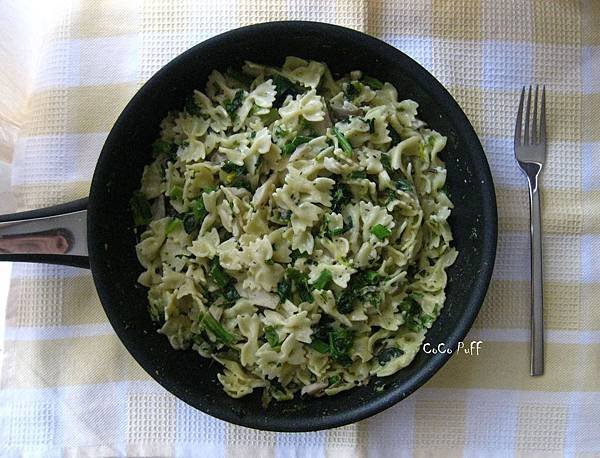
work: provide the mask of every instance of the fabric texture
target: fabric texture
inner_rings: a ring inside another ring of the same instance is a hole
[[[247,24],[273,20],[300,19],[336,23],[374,35],[411,55],[445,85],[464,109],[480,137],[490,163],[497,191],[500,233],[494,275],[485,303],[466,342],[482,340],[480,355],[456,354],[425,386],[399,404],[367,420],[338,429],[302,434],[261,432],[228,424],[194,410],[158,386],[133,360],[115,336],[99,303],[89,271],[58,266],[15,264],[6,316],[5,354],[0,382],[0,455],[9,456],[173,456],[399,456],[526,456],[537,453],[600,457],[600,159],[600,1],[429,0],[268,1],[246,0],[101,2],[74,0],[58,2],[42,42],[24,126],[19,132],[14,153],[12,188],[21,210],[47,206],[86,196],[97,156],[114,121],[137,88],[165,63],[191,46],[221,32]],[[546,372],[542,378],[529,377],[529,226],[526,181],[515,163],[512,148],[514,121],[522,85],[546,84],[548,109],[548,157],[542,180],[545,278]]]

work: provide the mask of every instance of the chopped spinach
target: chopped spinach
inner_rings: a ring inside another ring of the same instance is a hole
[[[297,249],[290,251],[290,257],[293,263],[299,258],[308,256],[308,253],[304,252],[301,252]]]
[[[187,96],[184,106],[185,111],[190,115],[195,116],[201,116],[201,107],[198,106],[195,101],[194,95],[192,95],[188,97]]]
[[[328,379],[328,386],[332,386],[340,382],[341,380],[341,379],[340,375],[336,374],[337,375],[330,376]]]
[[[269,344],[272,348],[276,348],[280,346],[280,344],[279,337],[277,332],[273,326],[267,326],[264,328],[264,332],[265,338]]]
[[[277,293],[279,297],[281,302],[284,302],[292,297],[292,283],[290,279],[284,277],[277,285]]]
[[[152,145],[152,152],[155,157],[163,153],[167,158],[171,160],[175,160],[177,151],[179,147],[177,144],[168,142],[161,139],[157,139]]]
[[[344,92],[346,96],[349,100],[353,100],[357,95],[359,95],[363,88],[363,84],[357,81],[354,81],[346,83],[345,87]]]
[[[329,349],[329,344],[321,340],[315,340],[314,338],[309,346],[318,352],[323,354],[328,353]]]
[[[404,351],[396,347],[387,347],[380,351],[377,355],[377,359],[380,365],[383,366],[390,361],[403,355]]]
[[[349,329],[333,327],[333,319],[327,315],[323,315],[318,323],[314,328],[311,344],[308,345],[319,353],[329,353],[333,359],[340,363],[345,364],[352,362],[348,354],[353,344],[353,332]]]
[[[243,103],[244,91],[240,89],[235,94],[233,100],[229,101],[225,101],[224,105],[227,112],[233,121],[237,118],[237,110],[241,107]]]
[[[359,171],[355,171],[351,172],[348,176],[349,179],[363,179],[367,178],[367,173],[365,170],[361,170]]]
[[[383,87],[383,82],[375,78],[368,76],[365,75],[361,80],[363,84],[364,84],[375,90],[382,89]]]
[[[240,187],[250,189],[250,184],[248,180],[244,175],[246,175],[248,171],[245,165],[238,165],[230,161],[226,161],[221,167],[221,169],[226,175],[224,180],[229,186],[234,187]]]
[[[331,208],[332,212],[336,213],[340,213],[342,209],[345,205],[349,204],[352,198],[352,193],[341,181],[337,181],[337,182],[332,189],[332,197]]]
[[[345,233],[353,227],[353,223],[351,219],[344,222],[343,227],[340,227],[332,229],[328,229],[328,221],[326,220],[323,221],[323,233],[322,235],[328,237],[326,238],[332,239]]]
[[[369,119],[366,120],[366,121],[369,127],[369,133],[375,133],[375,119],[373,118]]]
[[[235,176],[240,176],[246,174],[247,172],[245,165],[238,165],[230,161],[226,161],[221,167],[222,171],[229,174],[230,173],[235,174]]]
[[[191,234],[195,230],[200,228],[204,219],[208,213],[204,205],[202,197],[200,197],[192,202],[192,208],[189,212],[184,214],[182,219],[184,228],[187,234]]]
[[[223,305],[225,307],[230,307],[234,305],[236,301],[240,298],[240,296],[235,287],[231,282],[223,290],[223,296],[224,300]]]
[[[288,95],[295,96],[303,92],[300,88],[299,88],[292,82],[290,80],[279,74],[275,74],[272,78],[275,89],[277,94],[273,106],[275,108],[280,108]]]
[[[313,285],[314,289],[321,290],[325,289],[332,279],[332,274],[330,270],[326,269],[325,269],[323,270],[322,270],[317,279]]]
[[[264,126],[268,126],[278,119],[280,118],[279,114],[277,109],[273,108],[266,114],[261,116],[260,117],[260,118]]]
[[[366,299],[370,302],[378,302],[374,294],[373,287],[379,283],[382,279],[380,275],[374,271],[359,271],[352,275],[348,284],[348,286],[337,300],[336,305],[337,310],[341,313],[347,314],[352,312],[354,308],[354,300],[359,298]]]
[[[174,185],[170,188],[169,192],[169,196],[171,199],[178,200],[182,200],[183,198],[183,187],[178,185]]]
[[[228,346],[236,340],[236,336],[230,333],[208,312],[207,313],[201,314],[199,318],[200,323],[205,329],[209,331],[219,340]]]
[[[178,218],[172,218],[167,224],[165,228],[165,234],[167,235],[171,233],[177,229],[182,223],[182,222],[183,221]]]
[[[352,154],[352,146],[348,139],[346,137],[338,128],[334,127],[332,127],[332,131],[338,140],[339,145],[341,149],[342,149],[346,156],[351,156]]]
[[[411,192],[413,188],[412,187],[412,186],[409,181],[403,178],[398,178],[395,183],[397,189],[398,189],[405,192]]]
[[[353,332],[349,329],[338,329],[330,331],[328,335],[330,356],[337,362],[344,365],[350,364],[352,360],[349,355],[349,351],[351,350],[353,343]]]
[[[312,138],[305,136],[296,136],[293,140],[287,143],[286,143],[282,149],[282,154],[285,156],[291,155],[295,150],[296,148],[302,144],[307,143],[312,139]]]
[[[401,142],[401,138],[400,136],[395,129],[391,126],[390,125],[389,131],[389,135],[391,139],[391,145],[392,147],[395,146]]]
[[[434,317],[423,312],[420,304],[417,299],[420,295],[415,292],[406,297],[400,304],[400,308],[405,314],[405,326],[411,331],[418,332],[431,325],[435,319]]]
[[[344,291],[336,303],[336,307],[339,312],[345,314],[351,313],[354,308],[353,301],[355,298],[355,294],[349,289]]]
[[[381,224],[376,224],[370,228],[370,233],[371,233],[376,236],[379,240],[383,241],[384,240],[391,235],[392,231],[386,227]]]
[[[295,287],[296,291],[299,295],[301,300],[303,301],[312,303],[315,300],[311,292],[311,289],[308,283],[308,275],[293,268],[288,268],[286,271],[286,275],[293,283]]]
[[[219,257],[214,257],[211,262],[209,272],[210,277],[216,285],[220,288],[224,288],[233,283],[233,278],[223,270],[219,262]]]

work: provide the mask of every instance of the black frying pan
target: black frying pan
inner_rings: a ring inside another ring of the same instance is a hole
[[[489,283],[494,263],[497,237],[497,219],[494,187],[485,155],[471,124],[449,93],[424,69],[400,51],[376,39],[355,31],[327,24],[308,22],[276,22],[249,26],[225,33],[195,46],[166,65],[143,86],[120,115],[106,141],[95,169],[89,199],[57,207],[4,217],[3,222],[80,211],[48,222],[38,220],[0,228],[0,234],[43,231],[25,244],[22,237],[6,236],[0,239],[0,251],[60,253],[56,254],[3,254],[0,260],[58,263],[90,268],[104,309],[115,331],[134,358],[158,383],[187,403],[212,416],[244,426],[274,431],[308,431],[341,426],[375,414],[403,399],[427,381],[450,357],[447,353],[427,354],[421,351],[410,366],[385,379],[385,390],[375,390],[375,382],[331,397],[274,403],[264,410],[258,393],[239,399],[228,398],[216,378],[219,367],[192,351],[174,351],[164,336],[157,334],[147,311],[146,291],[135,282],[142,269],[135,256],[136,237],[132,230],[133,223],[128,210],[128,200],[139,184],[143,166],[151,161],[150,146],[159,133],[159,123],[169,110],[182,108],[185,97],[198,87],[202,89],[211,70],[241,66],[246,59],[266,64],[281,65],[286,56],[291,55],[326,62],[335,74],[358,69],[395,85],[401,98],[412,98],[420,104],[419,117],[449,139],[443,155],[448,171],[448,188],[455,206],[450,221],[459,255],[455,264],[450,268],[446,303],[439,318],[428,332],[426,341],[434,345],[441,343],[454,348],[466,334],[479,311]],[[77,227],[87,217],[88,256]]]

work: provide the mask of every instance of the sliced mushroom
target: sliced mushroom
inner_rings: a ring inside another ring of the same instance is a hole
[[[327,389],[328,384],[323,382],[317,382],[304,386],[301,391],[301,395],[306,395],[318,397],[323,395],[323,391],[326,387]]]
[[[319,135],[325,135],[327,131],[327,129],[333,126],[333,124],[329,115],[329,111],[325,109],[325,115],[323,120],[321,121],[316,122],[312,123],[312,126]]]

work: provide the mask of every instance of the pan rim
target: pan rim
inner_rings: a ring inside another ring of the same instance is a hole
[[[197,409],[219,419],[242,426],[264,430],[283,432],[308,432],[338,427],[362,420],[380,412],[401,401],[420,387],[447,362],[451,354],[439,353],[431,358],[415,376],[365,404],[355,405],[327,416],[315,417],[310,423],[302,424],[288,418],[271,417],[269,422],[261,422],[249,417],[241,417],[234,412],[189,402],[189,396],[187,392],[171,380],[147,368],[142,353],[128,344],[125,328],[109,312],[106,304],[111,300],[98,273],[104,262],[103,249],[95,243],[95,220],[100,217],[97,201],[100,187],[105,185],[98,173],[99,166],[109,153],[106,147],[114,130],[128,115],[129,108],[140,101],[154,81],[186,59],[201,52],[203,48],[217,45],[226,40],[241,40],[244,34],[251,32],[271,33],[274,28],[288,28],[306,33],[311,30],[324,34],[350,36],[366,49],[380,49],[379,54],[395,55],[402,59],[411,77],[418,76],[422,89],[442,102],[441,110],[448,116],[454,118],[469,150],[481,159],[479,171],[486,183],[479,183],[483,204],[481,217],[486,221],[482,235],[481,267],[480,274],[476,279],[469,300],[473,306],[460,315],[445,341],[454,348],[468,333],[483,303],[491,278],[496,254],[497,236],[497,211],[494,185],[489,165],[480,142],[471,123],[458,104],[442,84],[418,63],[398,49],[374,37],[345,27],[314,21],[276,21],[251,25],[231,30],[199,43],[173,59],[152,76],[135,94],[118,118],[100,154],[91,184],[88,208],[88,226],[89,260],[94,282],[104,309],[115,332],[127,350],[147,373],[163,387],[183,401]]]

